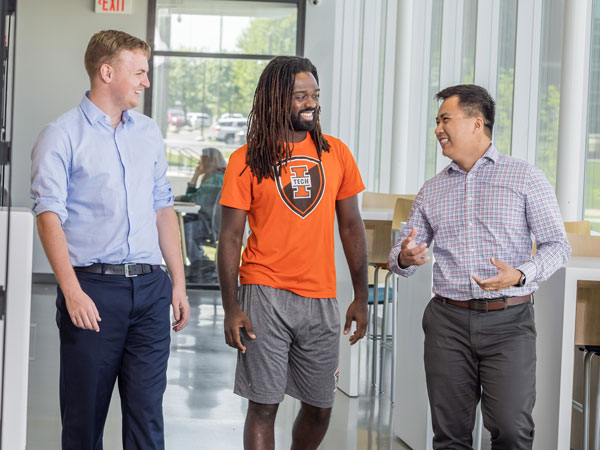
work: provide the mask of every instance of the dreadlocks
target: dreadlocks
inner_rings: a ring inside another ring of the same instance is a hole
[[[293,144],[291,145],[293,130],[291,109],[293,88],[296,74],[303,72],[311,72],[318,84],[318,76],[316,67],[306,58],[287,56],[279,56],[271,60],[262,73],[255,92],[252,109],[248,119],[247,148],[246,165],[250,168],[253,175],[257,177],[259,183],[265,178],[274,178],[281,174],[281,169],[292,155]],[[317,116],[314,128],[310,132],[320,160],[322,151],[329,152],[330,146],[323,136],[318,116],[320,108],[314,112]]]

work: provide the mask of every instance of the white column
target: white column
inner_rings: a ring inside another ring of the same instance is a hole
[[[585,159],[588,94],[589,58],[592,0],[587,0],[565,1],[561,79],[556,194],[564,221],[576,221],[582,217],[583,197],[584,163]]]
[[[518,2],[515,66],[515,77],[514,82],[511,155],[535,164],[536,153],[538,100],[541,39],[542,13],[543,9],[542,0],[533,0],[526,2]]]
[[[410,100],[411,88],[410,84],[411,74],[411,53],[412,45],[413,1],[399,1],[397,12],[396,39],[395,82],[393,109],[392,145],[391,158],[392,175],[390,179],[390,193],[407,193],[407,170],[409,147],[408,149],[409,125],[411,119]],[[412,170],[416,169],[411,162]]]

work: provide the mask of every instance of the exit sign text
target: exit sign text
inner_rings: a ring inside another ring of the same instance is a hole
[[[96,0],[95,7],[95,13],[121,14],[132,14],[132,6],[133,0]]]

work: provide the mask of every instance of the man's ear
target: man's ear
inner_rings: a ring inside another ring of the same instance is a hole
[[[485,126],[485,124],[483,118],[478,116],[479,117],[475,117],[474,128],[474,133],[477,133],[484,132]]]
[[[99,78],[105,83],[109,84],[112,80],[114,72],[112,66],[108,65],[110,64],[105,63],[100,66],[99,73]]]

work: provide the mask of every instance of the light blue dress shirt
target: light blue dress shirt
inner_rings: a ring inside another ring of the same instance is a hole
[[[162,264],[162,257],[159,246],[155,211],[174,205],[170,183],[166,177],[167,165],[162,135],[154,121],[146,116],[132,111],[125,111],[116,129],[112,127],[109,117],[89,100],[86,92],[79,106],[69,111],[44,128],[35,144],[32,154],[32,179],[31,196],[34,201],[33,211],[37,215],[46,211],[54,212],[59,216],[67,240],[72,266],[83,266],[98,262],[115,264],[128,263]]]

